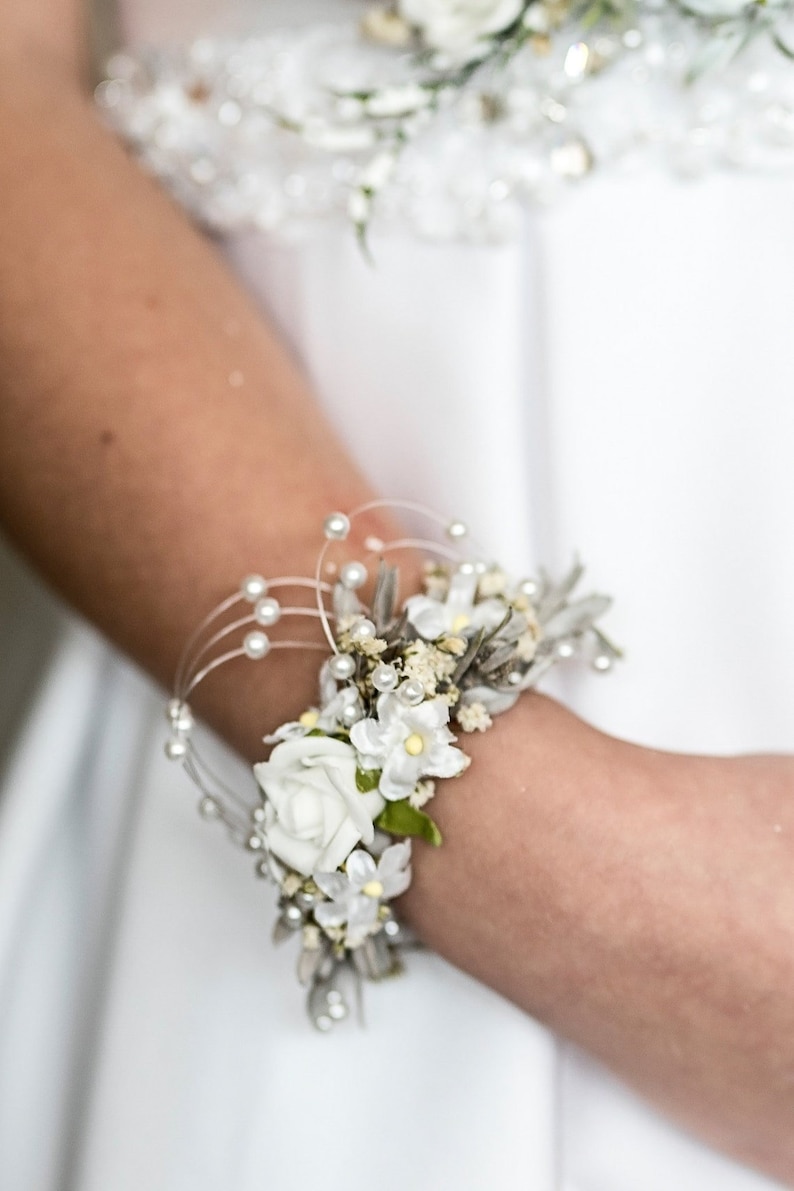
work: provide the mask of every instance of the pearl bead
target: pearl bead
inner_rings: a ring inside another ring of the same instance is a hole
[[[350,632],[351,639],[355,642],[359,642],[372,639],[376,636],[376,629],[374,624],[370,619],[362,618],[352,628]]]
[[[252,820],[256,823],[264,822],[266,816],[266,812],[264,806],[258,806],[253,809],[251,816]]]
[[[194,726],[194,719],[189,709],[184,705],[181,713],[173,722],[175,730],[181,733],[186,734],[190,733]]]
[[[336,512],[331,514],[325,519],[323,528],[326,539],[331,540],[346,540],[350,529],[350,522],[348,517],[344,513]]]
[[[398,679],[398,675],[395,667],[387,663],[379,663],[372,672],[372,683],[374,688],[381,692],[387,692],[393,690],[397,683]]]
[[[612,659],[607,655],[603,654],[595,657],[593,664],[594,669],[601,672],[606,672],[610,670],[612,666]]]
[[[166,757],[170,760],[180,760],[187,755],[188,747],[185,741],[178,739],[170,739],[165,746],[165,751]]]
[[[517,671],[514,671],[508,674],[508,684],[515,686],[519,685],[522,679],[521,673]]]
[[[566,659],[571,658],[574,654],[575,650],[573,644],[569,641],[562,641],[557,644],[556,651],[559,658]]]
[[[303,924],[303,915],[300,909],[294,905],[289,905],[284,912],[284,917],[288,925],[294,929]]]
[[[315,1020],[315,1025],[317,1029],[323,1032],[327,1032],[332,1028],[333,1024],[331,1017],[326,1014],[320,1014]]]
[[[343,709],[341,718],[344,723],[349,726],[357,722],[361,717],[361,711],[358,703],[354,703],[347,706]]]
[[[366,567],[360,562],[354,561],[346,564],[342,567],[340,574],[340,580],[343,586],[350,590],[357,590],[367,582],[368,574]]]
[[[263,844],[263,842],[260,836],[256,834],[251,834],[246,841],[246,847],[251,851],[261,851]]]
[[[384,931],[389,938],[394,938],[399,935],[400,931],[399,923],[393,919],[388,919],[384,925]]]
[[[182,713],[183,705],[182,701],[175,697],[170,699],[166,708],[166,718],[171,722],[176,721]]]
[[[211,796],[206,796],[200,800],[198,810],[202,818],[209,820],[218,818],[220,814],[220,808],[217,802]]]
[[[466,537],[468,529],[465,523],[459,520],[456,520],[449,523],[446,530],[448,536],[455,541]]]
[[[258,600],[255,607],[254,614],[257,623],[264,626],[271,626],[277,623],[281,615],[281,608],[277,600],[271,597],[265,597]]]
[[[470,576],[476,573],[475,565],[470,562],[462,562],[458,568],[458,573],[466,576]]]
[[[416,705],[422,702],[424,698],[424,688],[422,683],[416,679],[411,679],[401,685],[398,689],[398,695],[402,702],[410,706]]]
[[[522,594],[528,597],[532,597],[536,595],[538,590],[538,585],[536,581],[531,579],[527,579],[520,582],[519,589]]]
[[[263,632],[253,631],[247,634],[243,643],[243,648],[246,655],[253,660],[257,660],[263,658],[268,652],[270,648],[270,643],[268,637]]]
[[[243,581],[240,588],[241,593],[245,599],[252,603],[254,603],[267,593],[267,582],[262,576],[253,574],[246,577]]]
[[[355,672],[356,666],[355,659],[349,654],[338,654],[328,662],[330,672],[335,679],[343,681],[352,677]]]
[[[347,1007],[341,1000],[339,1002],[329,1005],[328,1013],[331,1018],[337,1021],[342,1020],[347,1017],[348,1011]]]

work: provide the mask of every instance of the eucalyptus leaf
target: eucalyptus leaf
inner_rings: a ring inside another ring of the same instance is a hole
[[[593,621],[607,611],[612,602],[611,598],[603,595],[591,595],[562,608],[545,623],[544,630],[548,637],[561,637],[580,632],[591,625]]]
[[[376,630],[380,633],[393,618],[397,588],[397,568],[386,564],[381,561],[372,602],[372,618],[376,626]]]
[[[357,790],[361,793],[368,793],[377,788],[381,777],[381,770],[375,769],[369,770],[357,767],[355,777]]]
[[[376,827],[391,834],[420,837],[433,846],[439,846],[442,842],[441,833],[434,821],[424,812],[412,806],[407,799],[387,802],[384,809],[374,822]]]

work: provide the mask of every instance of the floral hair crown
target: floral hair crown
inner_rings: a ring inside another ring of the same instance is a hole
[[[166,756],[179,761],[202,793],[201,814],[225,822],[235,842],[257,854],[257,873],[274,881],[280,891],[274,940],[296,935],[301,941],[297,978],[308,988],[308,1013],[321,1031],[347,1016],[361,979],[377,980],[401,970],[403,952],[416,943],[397,916],[392,902],[410,886],[412,839],[439,846],[442,837],[427,808],[436,792],[436,779],[459,776],[470,764],[449,724],[463,734],[489,729],[493,716],[507,710],[559,660],[578,657],[598,671],[608,671],[620,653],[595,624],[612,602],[602,595],[572,598],[583,569],[578,562],[558,584],[546,577],[514,581],[468,545],[467,527],[459,521],[448,522],[416,503],[377,501],[325,518],[324,541],[313,578],[247,576],[238,590],[215,608],[192,635],[182,657],[168,711],[171,729]],[[198,686],[216,669],[241,658],[259,661],[276,649],[313,648],[327,654],[320,667],[318,702],[264,740],[271,748],[268,759],[253,765],[258,795],[246,798],[221,780],[204,760],[193,737],[189,701]],[[389,542],[367,539],[365,561],[332,562],[331,549],[347,539],[353,520],[383,506],[418,515],[440,531],[439,540],[404,538]],[[398,569],[385,560],[400,549],[425,552],[424,590],[398,604]],[[318,621],[325,640],[306,643],[270,632],[294,616]],[[273,592],[309,590],[315,598],[311,606],[282,604]],[[361,599],[373,568],[375,576],[369,605]]]

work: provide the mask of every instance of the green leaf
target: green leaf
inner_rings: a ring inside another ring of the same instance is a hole
[[[442,842],[442,837],[439,829],[433,820],[424,812],[411,806],[408,799],[388,802],[383,811],[375,820],[375,826],[391,834],[420,837],[433,846],[439,846]]]
[[[356,768],[356,786],[358,791],[362,793],[367,793],[377,788],[381,777],[381,770],[367,770],[360,768]]]

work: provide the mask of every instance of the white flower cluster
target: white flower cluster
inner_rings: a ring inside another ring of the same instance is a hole
[[[597,596],[571,603],[568,598],[580,568],[555,587],[547,580],[512,583],[499,568],[464,562],[456,567],[431,567],[423,593],[409,597],[400,611],[387,607],[376,589],[372,604],[380,609],[377,626],[374,612],[364,607],[337,617],[336,656],[323,669],[320,704],[267,738],[274,746],[269,758],[253,767],[264,799],[254,827],[281,891],[280,932],[303,929],[303,969],[320,971],[323,956],[356,961],[367,974],[383,975],[395,967],[395,952],[389,941],[400,929],[389,903],[407,889],[411,879],[411,836],[440,844],[440,833],[425,808],[436,792],[434,779],[459,776],[470,763],[449,723],[465,733],[487,730],[494,715],[512,705],[557,658],[584,651],[590,660],[614,655],[592,623],[609,602]],[[394,573],[383,567],[379,584],[394,587]],[[339,585],[340,607],[349,608],[352,594]]]
[[[411,939],[391,905],[410,886],[413,839],[439,846],[442,834],[427,809],[436,794],[436,779],[459,777],[470,763],[455,733],[483,732],[558,660],[576,656],[605,671],[619,653],[594,624],[611,602],[604,596],[571,597],[582,571],[578,564],[557,584],[546,576],[513,582],[500,568],[469,560],[428,565],[423,592],[397,604],[398,574],[381,559],[368,605],[360,597],[370,578],[365,563],[350,560],[340,567],[333,588],[317,581],[318,611],[282,607],[272,590],[303,581],[251,575],[207,617],[185,651],[168,711],[172,734],[165,752],[182,763],[202,791],[202,814],[221,819],[258,858],[257,869],[279,886],[279,911],[273,938],[301,937],[297,976],[307,988],[310,1017],[323,1030],[348,1013],[350,980],[378,979],[398,971]],[[254,806],[244,803],[205,765],[191,738],[193,720],[186,698],[215,666],[240,656],[256,661],[286,642],[267,634],[288,613],[320,616],[332,656],[321,666],[318,703],[265,739],[271,754],[253,767],[259,796]],[[338,512],[325,520],[326,543],[316,571],[321,575],[326,549],[347,537],[352,518]],[[446,531],[456,546],[438,553],[455,559],[466,526],[452,521]],[[245,629],[240,648],[228,649],[229,635]],[[233,611],[240,600],[250,605],[249,616]],[[395,544],[379,543],[377,548],[386,557]]]

